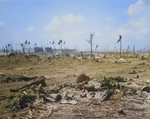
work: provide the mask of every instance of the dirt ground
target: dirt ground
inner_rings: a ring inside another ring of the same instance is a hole
[[[3,57],[0,57],[0,74],[20,74],[26,76],[46,76],[46,82],[47,86],[52,86],[56,84],[60,84],[64,82],[69,83],[76,84],[76,80],[79,75],[83,73],[90,77],[93,81],[101,78],[105,76],[108,77],[114,77],[118,76],[127,78],[128,82],[135,82],[137,85],[142,86],[147,85],[149,79],[150,81],[150,60],[148,59],[134,58],[124,57],[125,61],[119,60],[119,57],[111,56],[110,58],[109,56],[105,58],[99,58],[96,61],[95,58],[84,59],[80,59],[73,57],[62,57],[58,59],[53,59],[49,60],[43,57],[39,62],[35,59],[27,59],[17,61],[13,58],[7,59]],[[90,104],[91,99],[82,98],[78,100],[76,105],[64,104],[56,103],[52,104],[57,107],[58,107],[57,111],[53,111],[49,118],[56,119],[113,119],[117,119],[115,118],[122,119],[146,119],[150,118],[148,114],[150,108],[146,105],[150,105],[144,101],[145,97],[140,96],[136,95],[126,95],[122,97],[123,100],[118,100],[112,99],[101,102],[95,100]],[[20,87],[28,82],[22,81],[20,82],[0,83],[0,97],[1,101],[0,106],[0,118],[12,118],[15,113],[8,108],[2,107],[2,96],[9,95],[9,89],[11,88]],[[140,104],[135,101],[128,101],[125,99],[133,99],[137,100],[141,102]],[[18,116],[13,118],[19,118]],[[137,73],[132,73],[134,71]]]

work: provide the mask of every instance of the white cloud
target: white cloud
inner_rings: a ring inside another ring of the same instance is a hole
[[[32,31],[36,29],[32,26],[28,28],[28,31]]]
[[[68,25],[69,24],[74,24],[75,23],[84,21],[84,19],[81,15],[75,16],[72,15],[74,14],[66,14],[68,15],[63,15],[59,17],[60,16],[57,16],[53,17],[53,18],[50,24],[46,25],[45,28],[47,30],[55,30],[60,26],[64,24]]]
[[[131,4],[128,9],[127,14],[132,17],[133,16],[135,16],[141,14],[144,9],[144,1],[142,0],[138,0],[136,4]]]
[[[113,19],[111,17],[107,17],[106,19],[107,21],[111,21]]]
[[[150,34],[150,13],[149,15],[150,11],[150,5],[148,1],[149,0],[138,0],[135,4],[131,4],[128,9],[127,13],[128,17],[128,20],[126,24],[118,29],[119,34],[127,36],[131,36],[136,39],[149,37],[150,36],[149,32]]]
[[[140,18],[136,19],[133,19],[129,21],[128,22],[129,25],[136,27],[146,27],[146,22],[147,22],[145,18]]]
[[[4,26],[4,24],[1,20],[0,22],[0,26]]]
[[[51,22],[49,23],[51,24],[47,24],[44,28],[46,32],[44,36],[51,37],[54,39],[61,39],[68,40],[68,42],[70,42],[74,40],[75,42],[75,38],[76,40],[78,36],[85,33],[85,32],[84,28],[82,31],[81,26],[82,26],[81,24],[85,19],[80,15],[75,16],[72,14],[66,14],[68,15],[57,16],[53,17]]]
[[[81,22],[85,19],[80,15],[76,16],[73,16],[73,14],[68,14],[66,15],[62,15],[61,17],[55,16],[57,17],[54,17],[52,22],[55,23],[55,22],[59,23],[63,22],[68,24],[71,23]]]

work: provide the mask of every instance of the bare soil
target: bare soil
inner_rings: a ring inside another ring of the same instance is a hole
[[[60,84],[64,82],[76,84],[77,76],[83,73],[90,77],[92,80],[96,80],[104,76],[109,77],[114,77],[119,76],[127,78],[129,82],[134,82],[140,86],[147,85],[147,80],[150,80],[150,59],[144,60],[139,59],[141,58],[125,58],[124,57],[125,61],[120,61],[119,58],[114,57],[104,58],[99,59],[99,61],[92,59],[94,58],[86,59],[80,59],[68,57],[62,57],[58,59],[47,60],[46,58],[41,59],[43,60],[38,61],[34,59],[22,60],[16,62],[14,58],[7,59],[5,58],[0,58],[0,74],[20,74],[26,76],[46,76],[46,82],[47,86],[51,86],[55,84]],[[58,111],[53,111],[49,118],[56,119],[99,119],[114,119],[118,118],[123,119],[140,119],[144,118],[147,119],[149,115],[148,114],[149,109],[144,101],[145,97],[139,97],[136,93],[134,96],[126,95],[122,98],[129,99],[136,99],[132,101],[111,99],[106,101],[100,102],[98,100],[94,100],[91,104],[89,104],[91,100],[87,100],[83,98],[77,102],[77,105],[63,104],[56,103],[52,105],[58,106]],[[4,108],[2,105],[3,97],[7,97],[10,95],[9,88],[16,88],[28,83],[24,81],[20,82],[15,82],[5,83],[0,83],[0,97],[1,101],[0,106],[0,118],[19,118],[12,116],[16,114],[8,108]],[[130,73],[136,70],[136,73]],[[140,104],[136,103],[141,100]]]

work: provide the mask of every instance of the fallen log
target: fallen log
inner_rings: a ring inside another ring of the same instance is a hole
[[[89,91],[94,91],[95,90],[94,85],[83,85],[84,89],[88,90]]]
[[[146,92],[150,93],[150,86],[146,86],[142,87],[139,93],[139,97],[140,96],[142,91],[146,91]]]
[[[39,110],[43,110],[46,111],[48,110],[43,108],[30,104],[29,107],[34,108]]]
[[[136,90],[139,90],[143,87],[139,85],[134,82],[131,83],[127,82],[125,83],[119,83],[120,86],[122,86]]]
[[[28,84],[16,89],[11,89],[10,87],[10,91],[13,92],[17,92],[22,89],[30,87],[32,85],[37,85],[42,84],[42,86],[46,86],[45,79],[47,79],[43,76],[41,76],[38,78],[39,79],[35,81],[30,83],[31,84]]]

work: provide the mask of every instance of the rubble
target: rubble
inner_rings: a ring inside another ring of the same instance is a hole
[[[45,87],[46,85],[45,80],[47,79],[43,76],[39,76],[35,81],[30,82],[30,83],[16,89],[10,89],[10,92],[18,93],[21,96],[17,97],[14,97],[13,100],[11,107],[12,110],[17,112],[16,116],[20,118],[49,118],[54,114],[61,110],[60,108],[66,105],[66,108],[72,105],[73,106],[81,106],[77,108],[80,108],[89,106],[93,106],[100,105],[106,100],[115,101],[120,101],[128,103],[132,103],[136,105],[144,105],[144,101],[140,99],[142,99],[142,97],[137,98],[133,98],[125,97],[130,94],[132,90],[137,90],[141,89],[141,94],[143,90],[144,91],[150,92],[148,86],[146,87],[141,88],[141,86],[131,82],[128,85],[127,79],[122,77],[104,77],[103,79],[99,80],[92,80],[85,83],[83,78],[81,83],[80,81],[80,87],[78,87],[79,83],[75,84],[63,82],[63,83],[52,85]],[[128,116],[130,114],[129,113],[127,108],[122,108],[117,110],[118,114],[120,114],[124,116]],[[140,107],[142,108],[136,108],[132,111],[143,109],[145,109],[145,107]],[[98,114],[94,111],[95,116],[102,115],[102,113]],[[83,113],[80,114],[83,115]],[[148,101],[148,96],[147,99]]]

